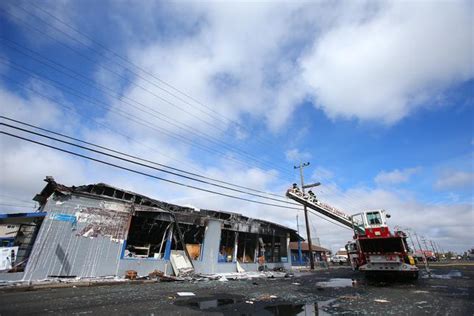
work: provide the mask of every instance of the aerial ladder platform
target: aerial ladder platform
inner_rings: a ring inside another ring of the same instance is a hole
[[[411,251],[407,242],[407,236],[404,232],[400,231],[391,232],[386,222],[390,215],[384,210],[370,210],[349,216],[344,212],[330,205],[324,203],[318,200],[315,194],[310,190],[306,195],[298,188],[295,183],[291,188],[287,190],[286,196],[294,201],[307,207],[353,230],[353,240],[346,243],[346,248],[351,266],[354,270],[363,271],[368,276],[387,274],[406,277],[413,279],[418,279],[418,269],[412,256]]]

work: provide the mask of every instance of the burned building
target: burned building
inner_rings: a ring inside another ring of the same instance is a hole
[[[127,270],[134,270],[140,275],[146,275],[155,270],[159,270],[171,275],[178,273],[176,265],[179,260],[190,262],[195,272],[205,274],[235,272],[239,270],[256,271],[260,268],[291,268],[291,255],[289,243],[301,239],[294,230],[274,223],[250,218],[236,213],[190,208],[171,204],[113,187],[103,183],[69,187],[56,183],[53,178],[47,176],[45,188],[33,198],[40,204],[39,213],[43,214],[40,227],[35,235],[34,244],[25,263],[21,278],[25,280],[37,280],[60,276],[65,277],[84,277],[123,276]]]

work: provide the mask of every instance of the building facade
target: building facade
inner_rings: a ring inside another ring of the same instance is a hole
[[[208,210],[199,210],[166,203],[104,184],[95,184],[76,187],[69,187],[56,183],[53,178],[48,177],[46,187],[33,199],[40,204],[39,211],[45,215],[34,239],[34,243],[20,278],[24,280],[37,280],[55,277],[96,277],[113,276],[124,277],[126,270],[135,270],[140,275],[147,275],[155,269],[173,275],[172,259],[174,254],[179,253],[185,254],[192,264],[195,272],[205,274],[235,272],[239,270],[254,271],[264,268],[291,268],[291,257],[289,242],[301,239],[294,230],[270,222],[249,218],[236,213]]]

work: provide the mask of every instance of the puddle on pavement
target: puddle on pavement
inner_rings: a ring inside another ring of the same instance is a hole
[[[352,279],[344,278],[332,278],[334,279],[329,279],[329,281],[319,282],[316,283],[317,286],[324,287],[336,288],[339,287],[349,287],[354,286],[354,283]]]
[[[242,312],[246,315],[289,315],[293,316],[314,315],[330,315],[326,311],[335,299],[307,304],[292,304],[288,302],[281,303],[275,302],[252,301],[252,305],[247,305],[246,301],[242,299],[230,298],[220,298],[216,299],[206,298],[198,299],[194,298],[186,301],[182,301],[177,305],[185,306],[204,311],[220,311],[225,315],[227,310],[234,309],[233,310],[232,315],[237,310],[244,309]],[[234,304],[236,309],[232,308]]]
[[[229,298],[222,298],[218,299],[214,299],[206,300],[191,302],[187,305],[197,308],[201,310],[205,310],[220,307],[226,305],[235,304],[241,302],[240,300]]]
[[[265,310],[270,312],[273,315],[296,315],[300,316],[305,315],[318,315],[318,304],[299,304],[295,305],[291,304],[282,304],[269,306],[264,307]]]
[[[461,278],[462,274],[460,271],[456,270],[452,270],[445,274],[441,274],[443,275],[437,274],[432,272],[431,275],[426,274],[422,276],[422,278],[426,278],[443,279]]]

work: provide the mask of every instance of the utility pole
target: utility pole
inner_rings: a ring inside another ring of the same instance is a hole
[[[309,224],[307,207],[304,204],[304,210],[306,229],[307,237],[308,241],[308,245],[310,257],[310,270],[314,270],[315,265],[314,264],[314,258],[312,248],[312,244],[310,230]],[[304,163],[302,163],[301,162],[299,166],[294,166],[294,169],[300,169],[301,189],[304,196],[305,190],[303,171],[303,168],[308,166],[311,164],[308,162]]]
[[[301,240],[298,239],[298,261],[301,266],[302,264],[303,258],[302,253]],[[296,217],[297,225],[297,229],[298,237],[300,233],[299,230],[299,217],[297,212]]]

